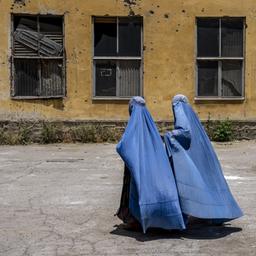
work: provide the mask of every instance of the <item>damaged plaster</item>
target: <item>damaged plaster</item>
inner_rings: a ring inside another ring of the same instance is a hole
[[[55,120],[127,120],[128,116],[127,107],[127,101],[98,101],[92,100],[93,90],[93,45],[92,41],[93,35],[92,16],[104,17],[107,13],[108,17],[138,15],[143,16],[143,44],[144,48],[143,59],[143,95],[147,101],[147,105],[155,120],[171,120],[172,116],[169,107],[171,98],[178,93],[186,94],[196,111],[201,113],[199,117],[206,120],[210,111],[212,119],[223,119],[228,118],[238,120],[256,120],[256,91],[254,87],[256,80],[254,75],[256,67],[255,59],[256,31],[254,5],[252,1],[242,6],[239,1],[235,0],[231,8],[227,1],[221,0],[214,3],[208,0],[190,0],[188,4],[183,1],[149,0],[145,1],[133,0],[105,0],[89,1],[79,0],[75,1],[41,0],[34,1],[24,0],[1,0],[0,23],[2,27],[0,34],[0,102],[1,114],[0,119],[31,118],[41,118]],[[66,81],[67,95],[61,100],[11,100],[10,95],[10,82],[11,72],[9,60],[11,56],[11,13],[24,14],[55,14],[64,16],[65,33],[64,37],[66,58]],[[194,102],[195,90],[195,17],[202,16],[229,16],[246,17],[246,25],[247,23],[245,48],[246,52],[245,91],[246,100],[237,102]]]

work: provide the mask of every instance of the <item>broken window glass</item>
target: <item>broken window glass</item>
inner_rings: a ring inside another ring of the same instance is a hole
[[[140,56],[141,54],[141,19],[139,18],[119,18],[119,55],[122,56]]]
[[[223,61],[222,64],[222,96],[242,96],[242,61],[236,61],[232,60],[234,61]]]
[[[94,96],[131,97],[129,96],[141,95],[141,67],[140,69],[141,61],[141,43],[142,38],[141,34],[142,24],[142,17],[118,17],[114,18],[106,17],[94,17],[94,61],[95,85]]]
[[[94,25],[94,52],[95,56],[116,56],[117,52],[117,26],[116,19],[96,19]]]
[[[218,96],[218,62],[216,61],[198,61],[198,95],[203,96]]]
[[[37,27],[37,17],[35,16],[15,16],[14,19],[14,31],[18,30],[16,29],[21,29],[25,30],[32,31],[36,32],[38,28]]]
[[[244,59],[243,55],[244,47],[244,18],[240,17],[224,17],[222,18],[201,18],[197,19],[197,42],[198,52],[197,59],[198,67],[197,71],[198,83],[198,96],[216,96],[220,98],[231,97],[241,98],[243,95],[243,67]]]
[[[39,17],[39,27],[40,31],[38,32],[42,33],[51,34],[51,33],[55,34],[59,34],[62,35],[63,31],[63,24],[62,17],[52,17],[46,16],[48,17]]]
[[[23,18],[18,16],[16,22],[16,16],[14,23],[16,24],[14,32],[14,39],[16,43],[14,52],[20,55],[25,54],[26,52],[30,55],[36,55],[38,54],[46,56],[61,56],[63,48],[62,43],[62,27],[59,26],[59,22],[63,20],[60,18],[52,18],[44,20],[42,17],[43,32],[48,32],[44,30],[46,29],[53,30],[59,28],[59,30],[54,32],[49,30],[48,33],[51,32],[51,34],[47,35],[40,33],[38,29],[41,25],[37,23],[38,20],[36,20],[36,26],[35,25],[35,18],[27,17]],[[57,35],[61,32],[61,36]],[[57,39],[60,37],[61,41]],[[49,22],[55,22],[52,24]]]
[[[232,19],[223,19],[221,22],[221,44],[222,56],[225,57],[242,57],[243,55],[243,19],[239,18],[236,18]]]
[[[96,64],[96,75],[95,73],[96,79],[96,96],[116,96],[116,63],[113,61],[97,61]]]
[[[205,19],[201,18],[197,20],[197,51],[198,57],[215,57],[219,56],[219,19]]]

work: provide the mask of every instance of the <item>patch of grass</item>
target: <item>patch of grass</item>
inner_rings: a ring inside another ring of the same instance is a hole
[[[75,126],[68,128],[61,125],[45,122],[40,128],[39,134],[35,136],[32,126],[26,126],[26,124],[21,123],[17,129],[11,130],[4,127],[0,128],[0,145],[14,145],[18,144],[25,145],[31,143],[36,142],[44,144],[57,143],[69,143],[73,142],[90,143],[98,143],[107,142],[114,143],[118,141],[121,137],[124,131],[124,128],[112,126],[92,125],[87,124]]]
[[[29,127],[23,126],[25,127],[20,127],[20,128],[17,135],[16,136],[16,140],[15,144],[20,144],[25,145],[31,143],[31,129]]]
[[[45,144],[54,143],[62,142],[63,140],[63,132],[62,128],[57,126],[53,124],[48,123],[44,123],[42,128],[41,135],[41,143]]]
[[[214,131],[213,127],[214,127],[213,123],[211,119],[211,114],[212,113],[208,112],[208,116],[206,122],[204,123],[204,127],[207,134],[211,141],[212,140],[214,139],[214,134],[213,136]]]
[[[117,141],[119,136],[118,137],[118,133],[113,127],[99,126],[97,128],[97,141],[100,142],[115,142]]]
[[[0,130],[0,145],[5,145],[9,143],[7,143],[8,139],[6,135],[7,135],[4,129],[2,127]]]
[[[223,142],[231,141],[233,137],[233,131],[231,122],[227,119],[226,120],[220,121],[219,122],[216,127],[213,133],[213,139],[214,141]]]
[[[98,126],[92,125],[82,125],[84,126],[80,126],[73,128],[70,129],[69,133],[71,133],[70,137],[71,137],[73,142],[90,143],[113,142],[117,142],[120,138],[123,131],[119,130],[114,127],[103,126],[99,125]],[[65,136],[69,137],[68,135]]]
[[[81,126],[73,128],[69,131],[71,131],[71,136],[73,141],[76,142],[88,143],[91,142],[97,142],[96,129],[94,126],[87,125],[85,126]]]

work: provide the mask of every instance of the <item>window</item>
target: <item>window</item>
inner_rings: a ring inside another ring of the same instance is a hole
[[[65,72],[64,51],[63,16],[30,15],[13,15],[12,52],[12,85],[11,96],[14,98],[55,98],[65,96]]]
[[[141,77],[142,49],[141,51],[142,39],[142,19],[139,17],[119,17],[113,18],[109,17],[105,18],[94,17],[94,55],[93,59],[94,65],[94,98],[119,98],[117,99],[126,98],[142,94]]]
[[[229,98],[242,98],[244,95],[243,81],[244,59],[244,18],[198,18],[197,21],[197,97],[218,98],[222,99]]]

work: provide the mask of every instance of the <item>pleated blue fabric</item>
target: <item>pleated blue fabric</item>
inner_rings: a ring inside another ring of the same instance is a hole
[[[199,119],[188,102],[187,98],[183,95],[177,95],[173,98],[172,105],[174,116],[174,130],[165,134],[164,139],[169,157],[172,159],[175,178],[179,195],[181,208],[183,213],[192,216],[200,218],[210,219],[221,222],[228,221],[242,216],[243,214],[241,210],[232,195],[223,174],[222,169],[211,143]]]
[[[150,227],[156,227],[166,229],[184,229],[185,227],[180,207],[175,181],[168,157],[159,133],[155,124],[150,114],[145,105],[144,99],[138,96],[132,98],[129,105],[130,118],[124,133],[116,148],[119,154],[125,163],[130,172],[131,176],[129,203],[129,209],[131,213],[140,223],[144,232]]]

